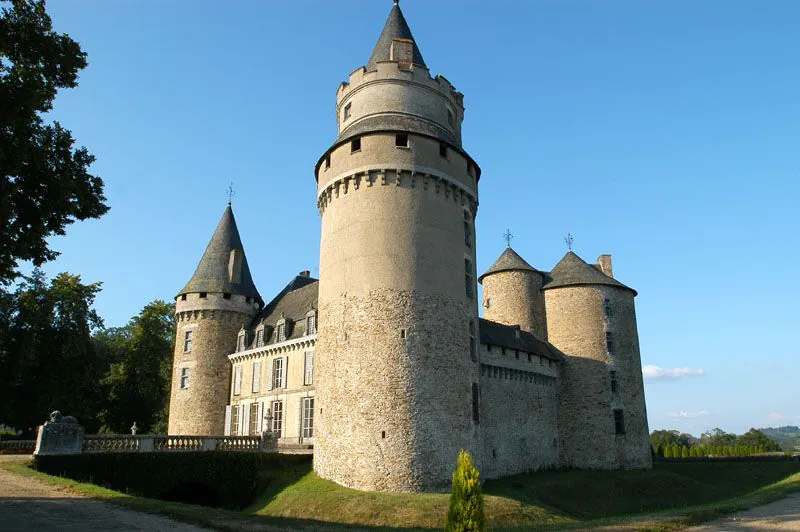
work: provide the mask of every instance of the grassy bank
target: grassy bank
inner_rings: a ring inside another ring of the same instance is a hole
[[[492,530],[509,530],[598,528],[670,531],[775,500],[800,489],[800,462],[739,462],[735,463],[659,463],[653,471],[584,471],[550,472],[516,476],[487,482],[484,487],[487,517]],[[140,498],[31,471],[23,463],[1,464],[13,472],[34,476],[85,494],[144,511],[161,513],[182,520],[225,530],[378,530],[390,528],[429,530],[442,527],[448,504],[448,494],[394,494],[370,493],[347,489],[315,476],[306,463],[283,469],[253,504],[243,512],[234,512]]]

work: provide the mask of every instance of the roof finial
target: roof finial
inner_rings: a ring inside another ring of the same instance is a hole
[[[394,0],[394,5],[398,5],[399,7],[399,0]]]
[[[229,207],[232,203],[232,200],[235,195],[235,192],[233,188],[233,184],[234,183],[230,182],[226,192],[227,192],[228,198],[228,203]]]
[[[511,240],[512,242],[514,236],[510,231],[508,228],[506,232],[503,236],[503,237],[507,244],[507,247],[511,248]]]
[[[569,252],[570,251],[572,251],[572,248],[574,240],[573,235],[570,234],[572,233],[568,233],[564,238],[564,242],[567,244]]]

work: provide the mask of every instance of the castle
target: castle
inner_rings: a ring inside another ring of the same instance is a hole
[[[366,67],[357,68],[337,90],[338,137],[316,162],[317,202],[322,224],[318,281],[304,270],[266,304],[255,287],[230,204],[226,209],[195,272],[176,298],[177,331],[169,419],[170,435],[258,434],[271,428],[281,444],[313,445],[315,471],[322,477],[353,488],[382,491],[435,491],[448,485],[459,449],[471,451],[484,479],[551,467],[600,468],[649,468],[651,460],[634,302],[635,291],[613,278],[611,256],[603,255],[591,265],[570,251],[550,272],[534,268],[509,246],[484,274],[476,276],[475,231],[481,169],[462,146],[463,96],[442,76],[432,77],[396,0]],[[479,315],[477,282],[483,284],[482,319]]]

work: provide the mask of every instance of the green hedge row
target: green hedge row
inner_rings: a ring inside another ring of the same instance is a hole
[[[45,473],[84,482],[88,482],[131,494],[145,497],[203,504],[231,509],[245,508],[283,470],[299,464],[310,463],[311,456],[269,453],[225,452],[206,451],[202,452],[104,453],[34,457],[34,468]]]

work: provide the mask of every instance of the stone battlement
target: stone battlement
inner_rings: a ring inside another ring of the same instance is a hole
[[[415,83],[426,87],[448,97],[454,104],[463,108],[463,96],[443,75],[431,76],[427,68],[416,65],[409,69],[401,68],[399,63],[395,61],[382,61],[377,63],[377,70],[367,71],[364,66],[358,68],[349,75],[349,81],[342,82],[337,90],[337,107],[346,98],[362,86],[371,82],[395,80]]]

